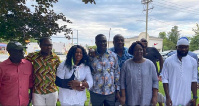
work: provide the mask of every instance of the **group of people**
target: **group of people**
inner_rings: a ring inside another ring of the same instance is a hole
[[[147,47],[147,40],[143,38],[139,41],[133,42],[129,48],[124,47],[124,37],[120,34],[115,35],[113,39],[114,47],[107,49],[107,40],[106,36],[102,34],[98,34],[95,38],[95,42],[97,47],[96,49],[90,49],[88,54],[82,46],[78,45],[72,46],[69,50],[65,60],[62,63],[57,55],[52,52],[52,43],[50,38],[46,37],[40,39],[39,43],[41,51],[28,54],[25,58],[23,51],[24,47],[18,42],[10,41],[7,46],[7,50],[10,55],[8,59],[0,63],[0,105],[28,105],[32,100],[32,104],[38,106],[45,106],[56,105],[57,100],[59,100],[62,106],[84,106],[86,99],[86,88],[90,91],[91,104],[94,106],[108,106],[125,105],[129,106],[138,105],[156,105],[157,101],[161,105],[165,102],[167,106],[174,105],[187,105],[189,104],[196,105],[197,93],[197,61],[188,55],[189,45],[189,41],[184,38],[180,38],[177,43],[177,53],[176,53],[165,60],[164,65],[162,57],[156,48],[152,47]],[[166,98],[158,91],[158,82],[159,80],[163,82]],[[158,72],[157,61],[160,63],[160,72]],[[191,90],[193,94],[193,98],[191,100]]]

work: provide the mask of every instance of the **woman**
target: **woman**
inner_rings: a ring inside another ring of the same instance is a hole
[[[156,69],[154,65],[150,60],[143,58],[143,51],[144,47],[141,42],[138,41],[133,43],[132,44],[129,49],[128,52],[129,53],[135,57],[126,61],[125,62],[122,67],[120,76],[121,80],[121,95],[120,100],[121,104],[125,104],[129,106],[138,105],[156,105],[157,99],[158,80],[156,72]]]
[[[87,54],[85,49],[81,46],[77,45],[71,47],[67,55],[67,57],[66,61],[62,62],[59,66],[57,70],[56,85],[59,86],[59,101],[60,101],[62,106],[84,106],[84,104],[87,98],[86,97],[86,93],[85,88],[91,89],[90,88],[92,87],[93,83],[93,81],[90,68],[89,65],[89,58]]]

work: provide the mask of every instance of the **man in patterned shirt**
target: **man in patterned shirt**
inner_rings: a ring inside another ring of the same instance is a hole
[[[102,34],[98,34],[95,38],[95,42],[97,47],[95,55],[96,56],[92,58],[92,60],[91,64],[93,69],[92,73],[93,79],[93,86],[91,89],[90,96],[91,94],[91,102],[93,106],[102,106],[104,103],[104,106],[114,106],[115,104],[115,93],[116,91],[118,96],[119,94],[120,93],[116,90],[119,90],[119,81],[120,71],[116,54],[111,51],[107,50],[107,41],[106,36]]]
[[[39,44],[41,49],[41,51],[28,54],[29,55],[25,58],[28,60],[33,63],[34,72],[33,76],[34,80],[33,93],[33,101],[32,99],[33,105],[43,106],[47,105],[46,106],[52,105],[56,106],[56,104],[58,96],[57,88],[55,83],[56,75],[56,71],[58,66],[60,62],[60,60],[58,56],[56,54],[52,53],[52,42],[50,38],[48,37],[44,37],[39,40]]]

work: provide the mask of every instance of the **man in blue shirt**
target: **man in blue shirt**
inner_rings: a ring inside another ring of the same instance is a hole
[[[121,68],[124,62],[129,59],[133,57],[133,56],[128,53],[128,48],[124,47],[124,37],[120,34],[118,34],[114,36],[113,41],[114,47],[110,48],[110,50],[117,54],[119,66]]]
[[[110,50],[117,54],[119,66],[120,68],[121,69],[124,62],[129,59],[133,57],[133,56],[128,53],[128,48],[124,47],[124,37],[120,34],[116,34],[118,35],[115,35],[113,39],[113,43],[114,47],[110,48]],[[115,105],[118,106],[120,105],[119,99],[118,101],[117,99]]]

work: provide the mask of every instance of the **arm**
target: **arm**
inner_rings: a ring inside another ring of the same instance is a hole
[[[159,61],[160,69],[159,76],[161,72],[162,72],[163,64],[163,59],[161,55],[157,49],[155,48],[154,47],[155,54],[156,52],[156,57]]]
[[[60,88],[65,88],[70,89],[72,88],[69,88],[68,83],[68,82],[72,80],[70,79],[64,79],[65,73],[65,71],[68,69],[63,67],[65,67],[64,64],[66,62],[64,62],[60,64],[57,69],[56,80],[55,82],[57,86],[62,87]]]
[[[125,69],[126,65],[125,67],[126,63],[127,62],[125,62],[122,67],[120,75],[120,90],[121,88],[120,92],[121,92],[120,102],[123,106],[125,104],[126,94],[125,96],[125,91],[126,85],[125,87],[126,83],[126,76]]]
[[[115,63],[114,64],[115,68],[114,73],[114,78],[116,90],[120,90],[120,86],[119,88],[120,84],[119,80],[120,76],[120,70],[117,57],[115,55],[114,59],[115,57]]]
[[[151,101],[152,105],[156,106],[157,101],[158,87],[158,80],[157,76],[156,69],[155,65],[152,63],[151,63],[152,77],[152,82],[153,80],[152,87],[153,87],[152,90],[153,94],[152,92],[152,100]]]
[[[163,65],[163,59],[161,55],[160,54],[159,60],[160,70],[159,75],[162,71]]]
[[[170,95],[169,94],[169,85],[168,87],[169,79],[169,71],[168,67],[169,67],[168,65],[168,61],[166,60],[163,65],[162,79],[164,89],[166,97],[166,105],[168,106],[172,105],[171,106],[173,105],[171,99]]]
[[[123,105],[125,105],[125,100],[126,98],[125,93],[125,89],[121,89],[120,91],[121,91],[120,103]]]
[[[87,69],[86,81],[83,81],[83,86],[84,86],[89,89],[93,86],[93,80],[90,68],[88,66]]]
[[[166,97],[166,105],[168,106],[172,106],[173,105],[169,94],[169,90],[168,83],[163,83],[163,85]]]
[[[192,102],[194,106],[196,106],[196,102],[197,92],[197,65],[195,60],[194,64],[193,71],[192,83],[191,88],[193,95],[193,97]]]

